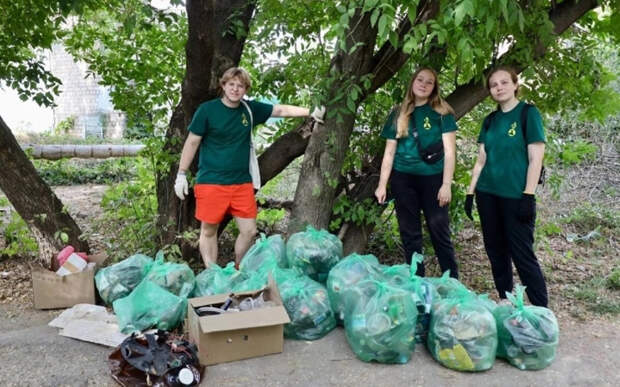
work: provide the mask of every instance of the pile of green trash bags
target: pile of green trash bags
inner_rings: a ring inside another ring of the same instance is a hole
[[[196,285],[194,291],[195,297],[216,294],[250,291],[266,287],[270,273],[277,285],[285,308],[291,320],[284,328],[284,336],[291,339],[310,340],[316,340],[326,335],[337,325],[327,292],[324,286],[305,275],[299,267],[288,268],[284,239],[279,234],[268,237],[262,235],[248,251],[240,263],[240,269],[236,270],[232,261],[224,269],[216,265],[211,265],[196,277]],[[321,230],[321,235],[327,232]]]
[[[308,226],[305,231],[296,233],[290,236],[286,244],[286,254],[288,261],[288,266],[292,268],[298,268],[303,273],[318,282],[325,284],[329,272],[339,261],[342,257],[343,251],[342,243],[338,237],[325,230],[317,230],[310,226]]]
[[[555,316],[550,309],[542,307],[525,305],[523,296],[525,287],[516,285],[514,294],[506,294],[512,305],[504,305],[496,307],[494,314],[497,326],[498,338],[498,345],[497,356],[506,359],[509,363],[522,370],[536,370],[545,368],[554,361],[559,340],[559,327]]]
[[[474,293],[466,289],[451,293],[451,297],[443,298],[433,305],[433,309],[427,342],[427,346],[433,357],[441,364],[449,368],[461,371],[482,371],[492,368],[495,360],[498,343],[496,323],[494,317],[485,301],[481,301]]]
[[[193,271],[185,264],[181,264],[164,261],[163,252],[159,251],[154,262],[151,258],[143,255],[134,255],[116,264],[103,269],[98,272],[96,278],[97,289],[103,300],[107,303],[111,303],[118,319],[119,327],[122,333],[130,333],[154,327],[165,330],[172,330],[184,319],[187,309],[187,298],[194,292],[195,278]]]

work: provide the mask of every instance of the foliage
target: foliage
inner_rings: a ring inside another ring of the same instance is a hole
[[[22,100],[32,99],[40,105],[54,106],[53,97],[58,95],[60,80],[50,72],[40,54],[42,49],[50,49],[54,43],[64,35],[62,27],[66,23],[70,15],[81,13],[96,6],[103,1],[93,0],[59,0],[55,1],[37,0],[18,1],[0,0],[0,51],[2,55],[0,62],[0,84],[8,85],[17,92]]]
[[[620,268],[614,268],[607,278],[606,281],[608,289],[609,288],[615,290],[620,290]]]
[[[162,10],[152,7],[149,2],[138,0],[110,1],[109,7],[85,11],[64,40],[68,51],[75,57],[87,63],[89,67],[89,74],[98,76],[101,80],[100,84],[111,87],[110,95],[116,108],[125,112],[128,118],[127,126],[138,136],[156,133],[163,133],[173,108],[178,104],[185,63],[183,51],[187,33],[187,20],[184,16],[169,9]]]
[[[54,135],[65,135],[67,134],[75,128],[76,118],[76,117],[72,115],[59,122],[53,130]]]
[[[126,158],[120,158],[101,160],[62,159],[53,161],[49,160],[32,160],[33,163],[39,174],[48,185],[100,184],[109,184],[133,178],[136,172],[133,158],[128,157]]]
[[[595,277],[582,284],[572,292],[575,298],[586,303],[587,308],[597,313],[616,315],[620,314],[620,300],[608,292],[607,287],[607,279],[600,277]]]
[[[111,257],[126,257],[136,253],[143,253],[147,255],[153,255],[159,248],[157,241],[157,200],[155,194],[154,179],[149,161],[143,158],[136,158],[137,175],[135,179],[121,182],[110,187],[106,192],[102,200],[102,206],[104,210],[104,215],[98,227],[106,230],[110,235],[106,242],[106,249]]]
[[[0,256],[6,256],[10,257],[15,256],[26,256],[35,255],[38,251],[38,245],[34,238],[33,238],[27,225],[16,211],[11,211],[10,218],[5,226],[0,218],[0,229],[2,236],[5,241],[5,246],[0,249]]]

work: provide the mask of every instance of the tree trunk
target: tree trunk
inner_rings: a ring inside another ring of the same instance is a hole
[[[189,31],[186,52],[187,59],[186,72],[182,87],[182,98],[172,115],[166,135],[165,151],[173,157],[180,155],[184,141],[187,135],[187,128],[195,111],[200,104],[217,96],[219,77],[229,67],[236,66],[239,62],[249,27],[255,8],[256,0],[238,0],[220,1],[194,0],[186,2]],[[168,173],[157,173],[157,186],[159,225],[161,232],[161,245],[175,243],[177,235],[186,230],[198,228],[199,224],[194,218],[195,206],[193,192],[182,202],[174,195],[174,183],[179,163],[173,162]],[[180,245],[184,257],[198,257],[197,247],[182,239]],[[197,169],[197,156],[190,170],[195,173]]]
[[[468,83],[457,87],[446,99],[455,110],[457,120],[463,116],[488,96],[488,91],[482,82],[477,78]],[[549,14],[550,19],[554,24],[554,32],[559,35],[586,13],[598,6],[596,0],[583,0],[576,2],[565,2],[552,9]],[[353,252],[363,253],[366,249],[369,237],[375,225],[358,226],[354,224],[348,224],[342,238],[345,254]],[[372,168],[367,174],[366,178],[361,180],[352,190],[357,193],[352,196],[354,201],[362,201],[367,198],[372,198],[374,194],[374,189],[378,183],[378,177]],[[546,47],[537,47],[535,55],[536,59],[542,57],[546,51]],[[527,66],[513,61],[512,65],[520,72]],[[510,59],[511,50],[505,56]],[[370,185],[373,189],[363,189]],[[485,74],[492,69],[488,67]],[[376,163],[377,157],[372,162]],[[360,189],[358,184],[363,184]]]
[[[81,231],[62,203],[50,188],[41,178],[30,161],[20,147],[12,133],[0,116],[0,180],[0,187],[18,213],[28,225],[39,246],[39,260],[43,266],[51,267],[52,261],[58,251],[63,247],[64,243],[54,235],[58,232],[65,232],[68,237],[68,244],[72,245],[81,251],[89,251],[88,242],[80,239]]]
[[[29,144],[22,147],[25,152],[30,152],[31,158],[38,159],[57,160],[63,158],[80,158],[85,159],[96,158],[98,159],[116,157],[135,157],[145,146],[141,144],[133,145],[100,144],[98,145],[75,145],[67,144],[57,145],[53,144],[47,145]]]
[[[377,36],[377,28],[371,26],[370,13],[363,13],[359,7],[349,23],[349,27],[345,42],[345,49],[337,52],[331,63],[329,73],[335,80],[331,86],[326,99],[333,102],[327,106],[327,110],[347,111],[335,117],[327,118],[324,125],[313,132],[305,153],[288,230],[289,234],[298,231],[309,224],[317,228],[327,228],[332,212],[333,205],[338,194],[337,183],[355,122],[355,112],[348,111],[346,107],[346,98],[338,99],[339,93],[352,83],[364,90],[361,80],[364,75],[372,75],[371,88],[359,95],[354,102],[356,109],[370,91],[374,91],[394,76],[409,56],[391,47],[391,43],[387,42],[374,54],[375,44]],[[422,23],[435,16],[439,10],[438,1],[422,1],[418,4],[416,22]],[[407,17],[398,28],[399,37],[405,35],[412,27]],[[361,45],[351,51],[357,45]]]

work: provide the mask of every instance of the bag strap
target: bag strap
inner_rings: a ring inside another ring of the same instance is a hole
[[[253,115],[251,110],[247,102],[242,99],[240,101],[246,109],[248,112],[250,118],[250,122],[251,126],[250,128],[251,140],[252,138],[253,122]]]

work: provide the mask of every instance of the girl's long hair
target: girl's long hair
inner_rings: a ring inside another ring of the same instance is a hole
[[[428,67],[422,67],[417,69],[413,75],[403,102],[400,107],[397,122],[397,129],[396,138],[400,138],[407,137],[410,117],[415,107],[415,96],[413,92],[413,85],[416,78],[420,72],[425,70],[430,72],[433,74],[435,81],[433,89],[428,98],[428,101],[432,109],[441,115],[451,114],[455,114],[453,109],[440,95],[440,89],[438,77],[436,71]]]

